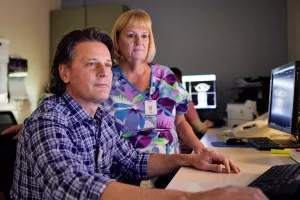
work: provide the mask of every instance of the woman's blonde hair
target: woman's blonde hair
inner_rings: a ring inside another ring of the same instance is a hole
[[[150,16],[144,11],[139,9],[137,10],[130,10],[122,14],[116,21],[114,25],[111,33],[111,37],[114,44],[114,57],[118,62],[122,57],[122,55],[120,55],[120,51],[118,43],[118,41],[121,31],[125,28],[133,26],[133,24],[137,22],[138,23],[144,28],[148,29],[149,33],[149,43],[147,56],[145,60],[146,62],[150,63],[153,59],[155,55],[156,52],[154,39],[152,31],[152,22]]]

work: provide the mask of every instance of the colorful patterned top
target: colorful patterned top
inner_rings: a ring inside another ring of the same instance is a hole
[[[187,111],[188,105],[187,97],[188,93],[177,80],[176,76],[171,71],[168,67],[161,66],[156,64],[150,64],[152,76],[151,77],[151,87],[149,91],[143,92],[140,91],[131,83],[126,78],[119,67],[113,69],[113,80],[112,87],[109,99],[103,103],[104,105],[115,118],[117,129],[123,132],[123,136],[131,142],[136,149],[137,147],[140,151],[152,153],[162,153],[167,154],[180,153],[177,135],[175,125],[175,113],[183,114]],[[157,115],[145,115],[145,100],[156,100],[157,104]]]

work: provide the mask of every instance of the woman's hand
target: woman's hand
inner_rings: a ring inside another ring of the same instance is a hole
[[[17,124],[19,125],[14,125],[10,127],[9,128],[4,130],[2,133],[2,135],[17,133],[14,137],[13,140],[19,139],[19,138],[21,135],[22,124]]]
[[[204,123],[205,123],[207,128],[209,128],[213,126],[215,124],[213,122],[209,120],[205,120]]]

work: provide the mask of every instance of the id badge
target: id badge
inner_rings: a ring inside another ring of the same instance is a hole
[[[146,100],[145,103],[145,115],[157,115],[157,104],[156,100]]]

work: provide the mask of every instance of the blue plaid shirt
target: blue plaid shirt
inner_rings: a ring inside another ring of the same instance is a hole
[[[110,178],[112,162],[118,163],[122,172],[126,175],[138,179],[147,179],[147,164],[150,154],[140,153],[134,149],[130,143],[123,139],[122,133],[118,132],[113,119],[105,109],[101,106],[97,109],[94,119],[73,99],[66,93],[59,97],[55,95],[47,98],[31,116],[24,122],[23,133],[17,145],[17,156],[15,166],[14,178],[11,193],[12,199],[99,199],[106,187],[108,183],[115,180]]]

